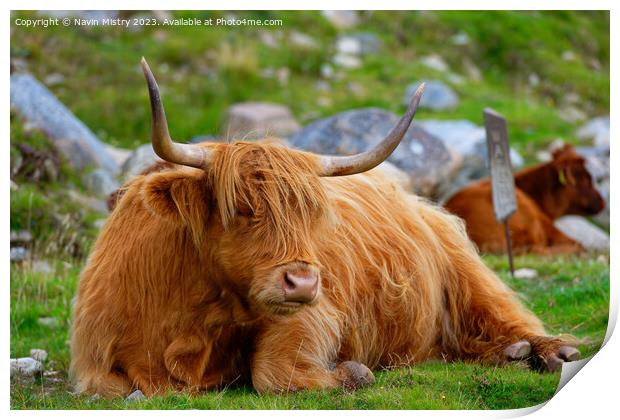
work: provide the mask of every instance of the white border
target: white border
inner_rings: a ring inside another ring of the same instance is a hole
[[[420,2],[384,0],[379,3],[375,0],[342,1],[338,2],[321,0],[313,1],[268,0],[258,3],[247,1],[213,1],[201,4],[185,0],[170,2],[155,0],[144,2],[124,0],[92,1],[88,2],[72,0],[57,1],[52,4],[48,1],[9,1],[4,2],[0,17],[6,26],[0,29],[2,54],[0,58],[5,70],[5,76],[0,82],[4,99],[0,108],[4,150],[0,155],[0,166],[4,174],[9,173],[9,59],[10,9],[138,9],[151,10],[164,9],[202,9],[207,7],[211,9],[239,10],[368,9],[400,10],[413,9],[437,10],[441,9],[458,10],[465,4],[469,10],[551,10],[556,9],[579,10],[611,10],[611,60],[612,90],[610,112],[612,119],[612,132],[616,138],[618,120],[613,111],[617,111],[618,86],[616,74],[620,71],[617,52],[613,47],[618,45],[618,28],[620,23],[617,2],[598,0],[583,1],[571,0],[556,1],[524,0],[517,2],[505,2],[494,0],[474,0],[463,4],[457,1],[439,0]],[[363,415],[369,418],[402,417],[475,419],[514,417],[530,413],[532,418],[560,417],[564,419],[579,418],[607,418],[617,414],[619,405],[617,386],[617,378],[620,368],[616,355],[620,353],[620,340],[616,334],[610,336],[617,319],[618,305],[618,281],[614,279],[617,270],[614,262],[611,268],[611,291],[610,322],[606,344],[579,373],[546,404],[530,409],[500,411],[377,411],[351,412],[277,411],[266,412],[250,411],[241,415],[256,418],[313,418],[317,416],[337,416],[342,418]],[[0,332],[4,345],[2,353],[5,361],[9,358],[9,310],[10,306],[9,283],[9,183],[6,179],[0,186],[0,215],[2,222],[1,232],[4,239],[0,246],[0,261],[2,269],[4,286],[1,292],[5,303],[2,315],[5,327]],[[122,411],[113,414],[125,418],[144,415],[157,419],[180,416],[198,418],[228,418],[239,415],[239,412],[217,411],[150,412]],[[54,411],[46,412],[10,411],[11,416],[23,418],[46,416],[65,419],[82,417],[83,413],[75,411]],[[2,394],[5,409],[9,411],[9,369],[6,361],[0,375],[3,379]],[[611,196],[615,198],[618,191],[614,169],[620,163],[617,150],[614,145],[611,158]],[[611,235],[611,261],[619,261],[618,235]],[[110,415],[105,411],[87,413],[96,418],[104,418]],[[617,219],[612,211],[612,219]]]

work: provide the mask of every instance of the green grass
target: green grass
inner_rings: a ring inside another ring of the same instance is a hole
[[[26,269],[13,266],[11,273],[11,357],[27,356],[31,348],[42,348],[50,352],[45,370],[57,372],[48,377],[40,378],[33,384],[14,384],[11,388],[11,407],[17,409],[94,409],[117,408],[164,409],[469,409],[501,409],[526,407],[541,403],[551,398],[559,381],[559,374],[541,374],[532,372],[520,364],[499,368],[462,363],[427,362],[408,368],[376,373],[377,382],[370,387],[353,392],[342,390],[304,392],[286,395],[259,395],[249,388],[233,388],[192,397],[184,394],[175,394],[127,404],[121,399],[92,401],[88,396],[74,396],[67,380],[67,369],[69,362],[68,334],[71,300],[74,296],[80,264],[58,263],[55,272],[49,275],[35,274]],[[485,261],[520,294],[525,302],[544,322],[551,334],[573,334],[583,342],[579,346],[584,358],[593,354],[600,348],[607,327],[609,296],[609,263],[607,255],[583,257],[542,257],[524,256],[515,258],[517,267],[535,268],[540,276],[531,280],[512,280],[507,272],[505,257],[486,256]],[[54,327],[41,326],[38,322],[40,317],[55,317],[59,324]]]

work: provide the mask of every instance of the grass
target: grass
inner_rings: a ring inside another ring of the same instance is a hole
[[[573,105],[590,117],[609,114],[609,12],[533,12],[507,11],[493,12],[363,12],[357,27],[338,32],[318,11],[253,11],[232,13],[242,18],[283,19],[282,27],[144,27],[124,30],[116,27],[55,27],[31,29],[11,24],[11,61],[20,61],[106,143],[129,149],[149,141],[150,124],[147,93],[139,65],[140,56],[146,56],[157,77],[165,100],[168,119],[174,138],[184,140],[203,134],[224,134],[223,124],[228,106],[239,101],[270,101],[288,105],[302,125],[349,109],[374,106],[401,113],[406,86],[416,81],[438,79],[450,84],[461,97],[457,108],[443,111],[420,110],[416,119],[467,119],[482,125],[482,108],[491,106],[508,117],[511,144],[531,163],[537,151],[559,137],[576,144],[573,134],[581,121],[566,122],[560,111]],[[122,400],[95,400],[73,395],[67,380],[70,310],[80,269],[96,231],[94,221],[103,216],[72,201],[66,192],[71,189],[84,193],[79,176],[62,163],[57,179],[35,182],[22,173],[12,173],[20,142],[42,152],[50,149],[49,140],[11,114],[11,178],[19,187],[11,193],[11,230],[29,229],[36,239],[31,252],[38,258],[47,258],[54,271],[50,274],[35,273],[26,266],[11,266],[11,357],[25,357],[33,347],[48,350],[47,375],[31,384],[11,384],[11,407],[16,409],[177,408],[254,408],[343,409],[360,408],[495,409],[531,406],[550,399],[555,390],[560,374],[536,374],[518,365],[499,369],[471,364],[428,362],[411,368],[377,373],[377,384],[355,392],[340,390],[260,397],[249,388],[228,389],[199,396],[171,395],[128,405]],[[609,294],[609,256],[588,255],[580,257],[517,257],[516,266],[536,268],[540,276],[531,280],[510,279],[505,258],[485,256],[487,263],[522,296],[525,302],[542,319],[552,334],[569,333],[583,340],[580,349],[585,357],[599,349],[607,326]],[[320,67],[332,62],[339,35],[370,32],[381,40],[381,51],[363,57],[360,69],[334,68],[336,77],[324,78]],[[424,66],[419,58],[438,53],[450,67],[447,74]],[[174,11],[174,17],[218,18],[229,14],[222,11]],[[297,46],[288,39],[293,30],[306,33],[316,41],[317,47]],[[16,11],[11,18],[38,18],[36,11]],[[468,45],[455,45],[451,39],[458,34],[469,37]],[[274,46],[267,46],[260,38],[266,33],[278,38]],[[40,318],[55,318],[55,326],[40,325]],[[461,84],[449,81],[452,73],[462,76]],[[475,77],[470,68],[478,68],[481,77]],[[53,75],[56,83],[45,82]]]
[[[134,403],[125,403],[123,399],[93,401],[89,397],[73,395],[66,376],[69,360],[68,336],[71,302],[75,292],[80,265],[59,261],[53,274],[45,275],[33,273],[26,268],[14,266],[11,272],[11,357],[26,357],[32,348],[41,348],[50,352],[45,370],[53,372],[31,384],[14,383],[11,389],[11,407],[15,409],[187,409],[191,408],[206,409],[500,409],[528,407],[552,398],[559,380],[559,374],[541,374],[529,371],[525,366],[517,364],[500,368],[461,363],[426,362],[410,368],[377,372],[377,382],[368,388],[352,392],[341,390],[304,392],[279,396],[272,395],[260,396],[248,387],[227,389],[194,397],[183,394],[174,394]],[[609,261],[606,255],[583,257],[543,257],[523,256],[515,258],[517,267],[535,268],[540,275],[534,279],[510,279],[505,258],[486,256],[485,260],[508,283],[519,292],[525,302],[544,322],[551,334],[573,334],[583,342],[579,347],[584,357],[594,354],[600,347],[607,327],[609,295]],[[38,324],[41,317],[54,317],[58,324],[51,327]]]

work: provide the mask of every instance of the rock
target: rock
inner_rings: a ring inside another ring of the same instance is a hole
[[[318,47],[318,43],[314,38],[309,35],[296,31],[292,31],[289,36],[289,42],[293,45],[301,48],[310,49],[314,49]]]
[[[565,50],[562,54],[562,59],[565,61],[571,62],[576,60],[577,58],[576,54],[573,51],[569,50]]]
[[[48,262],[43,260],[36,260],[32,262],[31,266],[31,270],[34,272],[46,275],[53,274],[54,270]]]
[[[75,190],[70,189],[68,193],[69,198],[76,203],[93,211],[104,214],[108,213],[108,208],[105,200],[98,199],[94,197],[84,195]]]
[[[43,365],[41,362],[30,357],[25,357],[23,358],[10,359],[10,375],[11,379],[33,380],[36,377],[42,374],[43,370]]]
[[[227,138],[236,139],[259,139],[267,137],[279,137],[286,138],[300,129],[299,123],[294,118],[289,108],[283,105],[273,103],[261,102],[247,102],[236,104],[230,107],[227,113],[227,120],[223,127],[223,133]]]
[[[586,114],[581,110],[574,106],[569,105],[559,109],[558,114],[562,120],[573,124],[577,122],[582,121],[586,119]]]
[[[609,250],[610,241],[609,236],[601,229],[591,223],[585,218],[580,216],[568,215],[555,220],[554,223],[555,227],[571,238],[578,242],[588,250],[604,251]]]
[[[40,349],[32,349],[31,348],[30,353],[31,358],[35,360],[40,362],[44,362],[47,358],[48,354],[46,350]]]
[[[108,172],[100,168],[92,171],[86,174],[82,177],[82,181],[87,189],[99,197],[107,197],[111,193],[117,190],[120,186],[119,182]]]
[[[444,61],[442,57],[437,54],[430,54],[432,55],[425,56],[420,58],[420,62],[427,67],[436,71],[445,72],[449,70],[448,64]]]
[[[417,123],[424,129],[442,141],[445,146],[453,150],[462,157],[462,164],[458,174],[455,178],[453,184],[439,197],[443,200],[474,180],[488,176],[487,159],[486,135],[484,127],[475,124],[467,120],[421,120]],[[521,167],[524,162],[523,158],[512,148],[510,152],[512,165],[515,169]]]
[[[19,188],[18,184],[11,180],[10,183],[10,191],[12,191],[13,192],[18,190]]]
[[[345,10],[324,10],[320,12],[332,25],[338,29],[347,29],[353,27],[359,23],[359,17],[357,11]]]
[[[125,399],[125,403],[131,403],[141,401],[146,399],[146,396],[140,390],[136,390],[127,397]]]
[[[321,65],[320,73],[321,71],[321,76],[326,79],[330,79],[333,78],[335,73],[333,67],[329,64],[325,63]]]
[[[534,269],[528,268],[521,268],[516,270],[515,269],[514,276],[515,278],[524,279],[533,279],[537,277],[538,276],[538,272]]]
[[[99,230],[101,230],[105,225],[107,219],[99,219],[94,222],[93,223],[94,227]]]
[[[592,119],[577,130],[576,135],[579,139],[586,140],[592,140],[595,146],[610,146],[610,116],[600,116]]]
[[[535,73],[531,73],[528,77],[528,83],[533,87],[537,87],[540,83],[540,77]]]
[[[577,147],[575,151],[586,159],[586,167],[593,178],[593,182],[605,201],[606,205],[604,209],[599,213],[592,217],[596,223],[606,228],[610,228],[610,210],[609,206],[610,200],[610,150],[608,146],[601,146],[597,147]]]
[[[21,246],[16,246],[18,247],[11,247],[10,252],[10,261],[13,262],[21,262],[25,260],[29,257],[29,251],[25,248]]]
[[[128,180],[139,174],[157,161],[161,160],[155,153],[151,143],[147,143],[135,149],[126,160],[122,167],[122,177]]]
[[[442,110],[455,108],[459,102],[458,96],[451,88],[440,81],[433,80],[426,82],[426,88],[423,96],[420,102],[420,107],[427,108],[434,110]],[[403,102],[408,105],[412,98],[420,83],[419,81],[408,86],[405,97]]]
[[[336,40],[336,49],[339,53],[358,56],[378,53],[381,48],[381,41],[375,34],[368,32],[360,32],[358,33],[341,36]]]
[[[362,152],[376,145],[389,132],[399,119],[395,114],[376,108],[367,108],[340,113],[332,117],[319,120],[305,127],[291,138],[290,142],[293,147],[321,154],[348,155]],[[450,182],[460,162],[444,145],[441,141],[429,133],[414,122],[400,144],[388,159],[390,163],[407,173],[411,180],[413,190],[421,195],[433,197]]]
[[[362,63],[361,59],[357,56],[339,53],[334,56],[333,61],[334,64],[340,67],[348,69],[355,69],[361,67]]]
[[[467,45],[470,43],[470,39],[467,33],[461,32],[459,32],[452,37],[451,40],[454,45],[462,46]]]
[[[65,78],[62,74],[58,73],[53,73],[45,77],[44,82],[47,86],[52,86],[56,85],[63,84],[65,80]]]
[[[118,173],[119,169],[118,165],[106,150],[103,143],[78,119],[44,86],[29,74],[15,73],[10,76],[10,97],[11,107],[25,119],[31,125],[44,132],[48,136],[70,165],[79,170],[91,166],[104,169],[112,174]]]
[[[104,146],[107,151],[110,155],[115,161],[119,167],[123,167],[122,166],[132,153],[132,150],[123,148],[116,147],[106,144]]]
[[[59,320],[53,317],[42,317],[37,320],[37,322],[39,325],[51,328],[57,328],[59,325]]]
[[[17,244],[21,245],[28,244],[32,242],[33,238],[32,234],[27,230],[21,230],[19,231],[11,231],[10,234],[10,241],[11,245],[17,245]]]

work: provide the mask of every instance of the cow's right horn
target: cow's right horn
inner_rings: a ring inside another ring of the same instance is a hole
[[[210,152],[206,149],[196,145],[175,143],[170,137],[166,118],[157,83],[144,57],[141,60],[141,64],[148,86],[150,99],[152,118],[152,145],[156,154],[164,160],[178,164],[204,169],[210,164],[212,157]]]
[[[321,156],[321,171],[319,175],[325,177],[351,175],[367,171],[377,166],[389,157],[389,156],[399,144],[409,127],[417,109],[426,84],[422,83],[417,89],[404,116],[400,119],[396,125],[379,144],[372,149],[352,156]]]

